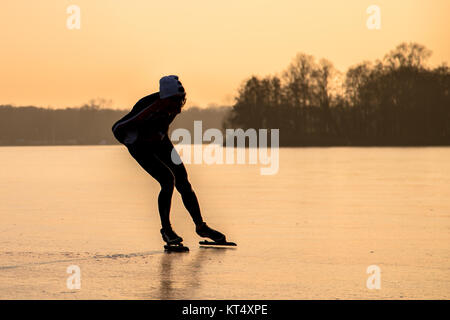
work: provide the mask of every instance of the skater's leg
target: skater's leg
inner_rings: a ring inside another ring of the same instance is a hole
[[[172,198],[174,186],[173,176],[166,175],[168,176],[161,179],[157,179],[160,184],[161,188],[160,192],[158,196],[158,207],[160,215],[162,228],[166,229],[167,228],[171,228],[170,219],[171,200]]]
[[[179,169],[175,171],[175,187],[182,197],[183,203],[186,208],[190,214],[193,220],[196,225],[200,225],[203,223],[203,219],[201,213],[198,200],[196,195],[189,181],[188,180],[186,171],[183,164],[181,164]]]
[[[175,183],[173,174],[169,168],[151,151],[144,147],[138,147],[134,146],[132,147],[128,147],[130,153],[141,166],[141,167],[160,183],[161,189],[158,198],[158,206],[162,228],[165,229],[171,229],[170,218],[171,201]]]
[[[170,140],[168,138],[163,141],[164,143],[163,148],[158,149],[157,157],[169,167],[173,174],[175,179],[175,186],[177,190],[180,194],[182,198],[183,203],[186,208],[191,216],[194,222],[197,226],[201,225],[203,221],[198,200],[196,195],[188,179],[188,175],[185,167],[183,163],[175,164],[172,160],[171,156],[172,152],[176,152]]]

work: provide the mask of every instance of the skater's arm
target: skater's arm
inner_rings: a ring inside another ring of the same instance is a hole
[[[130,125],[136,127],[143,125],[145,121],[149,120],[152,118],[158,118],[166,113],[163,109],[163,106],[159,99],[153,103],[134,116],[124,121],[117,125],[117,128],[121,127],[125,127]]]
[[[152,118],[153,117],[161,115],[166,113],[163,108],[164,106],[161,102],[161,100],[157,99],[154,103],[147,107],[139,113],[134,117],[133,116],[132,121],[141,123]]]

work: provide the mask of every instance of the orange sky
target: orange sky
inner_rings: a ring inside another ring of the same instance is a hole
[[[304,1],[300,0],[229,0],[225,1],[207,0],[174,0],[170,1],[134,0],[2,0],[0,11],[0,104],[31,105],[59,107],[77,106],[93,98],[111,99],[114,107],[129,108],[143,95],[157,91],[159,78],[168,74],[178,74],[188,93],[187,105],[230,104],[237,89],[244,79],[253,74],[260,75],[274,74],[283,71],[299,51],[329,59],[341,71],[358,62],[380,58],[402,41],[414,41],[425,45],[434,52],[430,63],[434,65],[450,60],[449,23],[450,0],[347,0],[343,1],[329,0]],[[382,29],[376,31],[366,29],[366,9],[372,3],[381,7]],[[66,26],[66,9],[71,3],[81,7],[81,30],[69,30]]]

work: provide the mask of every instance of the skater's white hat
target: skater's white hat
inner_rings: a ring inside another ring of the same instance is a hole
[[[185,95],[185,91],[177,75],[168,75],[170,76],[165,76],[161,78],[159,82],[160,86],[160,89],[159,94],[161,99],[164,99],[173,96],[183,96]]]

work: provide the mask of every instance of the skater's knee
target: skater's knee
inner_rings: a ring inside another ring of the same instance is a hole
[[[177,180],[175,185],[180,194],[190,193],[194,191],[193,190],[192,187],[190,183],[187,179],[183,179],[181,180]]]
[[[168,191],[172,192],[174,188],[175,184],[175,180],[173,176],[172,177],[169,176],[164,179],[165,180],[158,181],[160,182],[161,190],[162,191]]]

